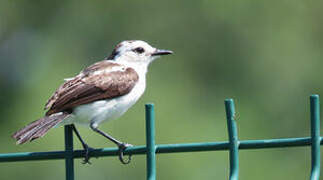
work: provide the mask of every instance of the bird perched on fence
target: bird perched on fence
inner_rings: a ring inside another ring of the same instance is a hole
[[[122,41],[115,47],[110,56],[84,69],[76,77],[65,79],[65,81],[48,100],[45,106],[45,110],[48,110],[43,118],[41,118],[29,124],[12,135],[16,140],[18,145],[38,138],[43,136],[52,128],[57,126],[71,124],[75,133],[79,139],[85,151],[84,163],[89,163],[89,151],[92,149],[83,141],[74,124],[83,124],[87,125],[94,131],[107,138],[118,146],[119,150],[119,158],[122,163],[126,164],[130,162],[130,157],[126,160],[123,156],[124,149],[132,145],[119,141],[108,134],[98,129],[99,124],[119,117],[127,111],[143,94],[146,86],[146,75],[148,66],[153,60],[162,55],[172,54],[173,51],[156,49],[145,42],[140,40]]]

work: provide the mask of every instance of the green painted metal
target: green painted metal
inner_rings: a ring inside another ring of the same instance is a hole
[[[311,136],[312,140],[311,153],[311,158],[312,167],[310,180],[318,180],[320,175],[320,139],[321,141],[320,132],[320,109],[319,96],[317,95],[313,95],[311,96],[310,97],[311,119]]]
[[[147,165],[146,163],[147,169],[147,180],[155,180],[156,178],[156,154],[155,135],[155,124],[154,105],[152,104],[147,104],[145,105],[146,115],[146,141],[147,149],[146,147],[147,153],[146,151],[147,159]]]
[[[239,144],[238,137],[236,120],[234,103],[232,99],[229,99],[225,100],[225,105],[227,121],[228,130],[229,140],[229,145],[230,165],[230,175],[229,179],[232,180],[238,180],[239,168],[239,156],[238,152]]]
[[[165,144],[155,145],[155,124],[154,107],[151,103],[146,105],[146,146],[138,146],[130,147],[125,150],[125,154],[132,154],[134,155],[147,154],[147,179],[152,180],[156,180],[156,153],[170,153],[189,152],[214,151],[229,150],[230,154],[230,179],[238,179],[239,165],[238,150],[255,149],[280,148],[306,146],[311,146],[312,150],[312,163],[311,180],[319,179],[320,171],[320,145],[323,145],[323,139],[320,135],[320,118],[319,95],[313,95],[310,97],[311,113],[311,137],[289,138],[254,140],[238,140],[237,127],[235,116],[235,112],[233,100],[230,99],[225,101],[228,127],[229,141],[217,142],[208,142],[181,144]],[[74,158],[83,158],[84,150],[73,150],[73,132],[71,126],[65,126],[65,151],[37,152],[7,153],[0,154],[0,162],[10,162],[36,160],[46,160],[65,159],[66,167],[66,180],[74,180]],[[118,148],[103,148],[91,151],[91,157],[114,156],[118,156]]]
[[[280,148],[311,146],[311,137],[302,137],[300,138],[292,138],[274,139],[252,140],[240,140],[239,147],[240,150],[257,149]],[[208,142],[180,144],[162,144],[156,145],[156,153],[170,153],[193,152],[218,151],[229,150],[229,142],[225,141],[221,142]],[[0,154],[0,162],[12,162],[23,161],[46,160],[54,160],[65,159],[65,151],[51,151],[47,152],[32,152],[10,153],[6,153]],[[118,150],[117,148],[102,148],[91,151],[91,157],[98,157],[117,156]],[[146,154],[146,146],[135,146],[133,147],[129,147],[125,152],[125,154],[141,155]],[[84,150],[73,150],[74,159],[79,159],[84,158]],[[323,145],[323,137],[321,136],[320,144]]]
[[[74,180],[74,166],[73,149],[73,132],[72,127],[71,125],[67,125],[64,127],[65,133],[65,160],[66,176],[66,180]]]

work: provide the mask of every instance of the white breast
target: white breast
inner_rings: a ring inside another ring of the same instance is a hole
[[[139,75],[139,79],[137,83],[131,91],[127,94],[116,98],[105,100],[101,100],[91,103],[83,105],[76,107],[73,111],[73,116],[70,118],[64,120],[63,124],[68,124],[73,123],[87,125],[91,123],[96,126],[104,121],[112,120],[117,118],[124,114],[130,107],[134,105],[144,92],[146,85],[145,74]]]

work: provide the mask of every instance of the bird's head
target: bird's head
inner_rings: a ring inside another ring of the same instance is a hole
[[[154,47],[143,41],[139,40],[127,40],[129,41],[124,41],[120,43],[115,47],[110,56],[105,59],[112,60],[114,60],[118,62],[133,63],[140,64],[145,64],[147,65],[159,56],[164,55],[172,54],[174,52],[167,50],[158,49]]]

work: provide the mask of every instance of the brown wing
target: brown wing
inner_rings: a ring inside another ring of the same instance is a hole
[[[62,84],[48,101],[44,109],[49,109],[46,115],[50,115],[58,112],[71,110],[73,108],[79,105],[86,104],[98,100],[107,99],[116,97],[124,95],[130,92],[138,80],[140,78],[133,68],[126,68],[120,65],[106,61],[101,61],[89,67],[82,71],[79,75],[72,79],[67,81],[63,85]],[[114,71],[113,67],[118,67]]]

